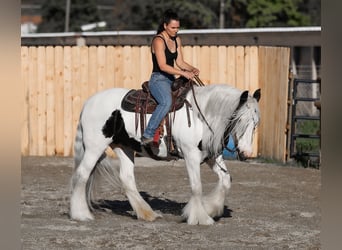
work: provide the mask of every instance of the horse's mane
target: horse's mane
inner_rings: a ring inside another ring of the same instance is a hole
[[[222,145],[225,134],[224,134],[232,119],[238,119],[244,111],[241,113],[233,117],[233,113],[237,108],[239,104],[242,91],[234,87],[223,84],[213,84],[202,87],[195,87],[195,95],[199,108],[211,128],[211,131],[206,124],[204,127],[202,137],[202,148],[208,151],[212,155],[216,155],[222,152]],[[194,98],[192,96],[191,102],[194,112],[202,121],[203,119],[196,105]],[[240,127],[232,128],[241,130],[246,128]]]

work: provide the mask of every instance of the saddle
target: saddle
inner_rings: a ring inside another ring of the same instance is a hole
[[[149,87],[149,83],[150,82],[146,81],[142,83],[142,89],[134,90],[130,90],[122,100],[121,107],[126,111],[139,113],[142,112],[146,114],[152,114],[155,109],[157,105],[156,101],[150,93]],[[191,81],[190,81],[183,77],[179,77],[173,82],[171,87],[172,93],[172,104],[170,110],[170,112],[176,111],[183,107],[185,100],[186,95],[191,87]]]
[[[136,131],[138,128],[138,118],[140,118],[140,124],[141,134],[143,134],[146,124],[146,114],[152,114],[158,104],[151,94],[148,85],[148,81],[142,82],[142,89],[134,90],[130,90],[124,97],[121,103],[121,108],[126,111],[130,112],[134,112],[136,114],[135,121],[135,125]],[[187,108],[188,120],[188,125],[190,126],[189,108],[192,105],[186,100],[186,96],[189,91],[196,82],[187,79],[183,77],[179,77],[173,82],[171,86],[172,94],[172,104],[170,109],[168,113],[165,117],[160,126],[157,132],[161,134],[163,129],[164,122],[166,127],[167,133],[167,142],[168,152],[174,153],[174,146],[172,141],[171,114],[174,113],[173,120],[175,116],[175,111],[181,109],[185,104]]]

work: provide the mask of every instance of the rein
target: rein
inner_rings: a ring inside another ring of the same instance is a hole
[[[207,121],[200,108],[199,107],[198,103],[197,102],[197,98],[196,98],[194,89],[193,84],[191,84],[191,88],[193,95],[196,106],[199,112],[199,113],[206,124],[211,132],[212,132],[213,135],[214,133],[212,129]],[[205,86],[203,82],[202,82],[198,76],[196,76],[194,77],[196,81],[194,82],[196,83],[200,86]]]

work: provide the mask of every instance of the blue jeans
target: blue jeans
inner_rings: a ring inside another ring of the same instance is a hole
[[[143,136],[146,138],[150,138],[154,137],[155,131],[159,126],[162,120],[170,110],[172,103],[171,89],[171,85],[173,81],[162,74],[158,72],[153,72],[149,81],[149,88],[152,95],[154,97],[158,104],[152,115],[144,132]]]

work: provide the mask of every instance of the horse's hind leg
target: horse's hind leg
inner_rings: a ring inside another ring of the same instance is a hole
[[[130,149],[125,148],[121,149],[116,147],[114,150],[120,161],[120,177],[122,184],[122,186],[129,201],[133,209],[136,213],[138,219],[142,219],[148,221],[153,221],[157,218],[162,216],[152,210],[152,209],[141,196],[138,191],[136,185],[134,173],[134,151]]]
[[[94,218],[88,207],[86,192],[86,187],[89,177],[95,166],[98,160],[104,152],[105,148],[103,149],[99,147],[85,150],[83,158],[80,163],[80,164],[74,172],[72,176],[72,191],[70,201],[70,217],[73,219],[82,221],[93,220]]]

